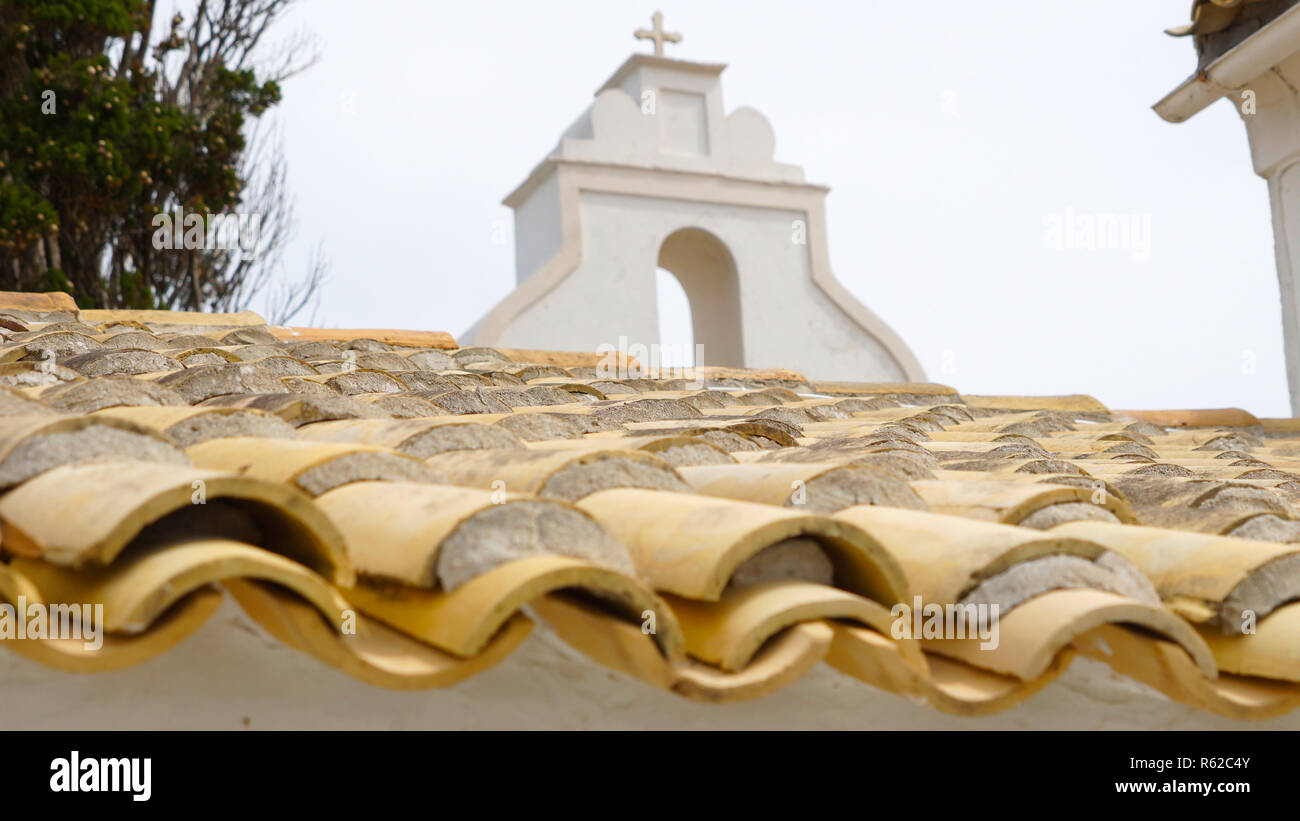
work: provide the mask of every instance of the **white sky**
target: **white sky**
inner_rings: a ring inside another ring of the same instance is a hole
[[[722,79],[727,110],[752,104],[776,129],[778,160],[803,165],[809,180],[832,186],[828,203],[831,261],[836,276],[911,345],[931,378],[970,393],[1091,393],[1113,408],[1240,406],[1261,415],[1289,415],[1267,188],[1251,169],[1244,127],[1227,101],[1178,126],[1163,123],[1149,107],[1192,72],[1193,44],[1161,33],[1188,17],[1188,0],[1003,0],[732,2],[661,2],[667,28],[686,37],[668,56],[730,64]],[[300,224],[288,272],[299,276],[312,246],[322,240],[335,269],[315,321],[322,325],[464,330],[514,287],[512,215],[499,201],[526,175],[631,51],[650,49],[630,33],[648,23],[655,1],[591,0],[474,3],[431,0],[305,0],[283,33],[303,25],[318,35],[324,58],[310,72],[289,82],[280,112]],[[1051,218],[1068,214],[1129,215],[1150,229],[1149,248],[1053,249],[1045,234]],[[503,225],[507,242],[494,245],[493,230]]]

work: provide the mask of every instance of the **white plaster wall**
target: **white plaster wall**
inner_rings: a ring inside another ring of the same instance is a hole
[[[498,343],[503,346],[595,351],[603,343],[618,345],[619,336],[627,336],[631,344],[659,342],[654,281],[659,249],[665,239],[676,230],[694,226],[716,235],[731,251],[739,275],[746,364],[752,367],[792,367],[817,380],[899,380],[905,377],[881,345],[840,310],[812,280],[810,250],[815,237],[800,245],[792,240],[793,221],[809,222],[807,215],[793,211],[589,192],[580,195],[583,259],[575,271],[516,317]],[[574,305],[590,305],[590,311],[574,312]]]
[[[1025,703],[998,715],[972,719],[949,716],[868,686],[821,664],[786,689],[759,700],[727,705],[698,704],[652,688],[595,665],[541,628],[500,665],[453,687],[415,692],[391,692],[357,682],[265,636],[229,599],[197,634],[160,658],[127,670],[90,676],[55,672],[0,648],[0,729],[564,729],[1136,729],[1140,730],[1249,728],[1300,729],[1300,712],[1265,722],[1236,722],[1174,704],[1152,690],[1112,674],[1103,664],[1078,659],[1063,677]]]
[[[1281,167],[1290,163],[1300,149],[1300,50],[1288,59],[1250,82],[1243,91],[1233,90],[1226,98],[1237,110],[1246,125],[1251,149],[1252,163],[1257,173],[1267,178],[1273,176]],[[1242,96],[1244,90],[1250,90],[1255,96],[1253,113],[1247,113]]]
[[[603,117],[595,130],[593,145],[580,147],[570,143],[564,147],[574,152],[607,150],[631,144],[644,144],[648,150],[640,159],[641,163],[694,170],[707,173],[716,172],[724,162],[729,146],[721,137],[725,117],[719,76],[711,71],[696,71],[688,62],[669,67],[652,63],[648,65],[637,65],[623,80],[618,90],[627,95],[632,105],[624,105],[621,100],[611,99],[609,90],[601,93],[595,105],[617,110],[621,115]],[[699,113],[704,132],[698,135],[702,151],[680,152],[672,148],[677,139],[685,135],[675,135],[673,119],[672,95],[697,98],[702,109]],[[653,95],[653,115],[642,111],[643,96],[647,91]]]
[[[1283,329],[1287,352],[1287,372],[1293,414],[1300,415],[1300,288],[1295,277],[1300,270],[1300,163],[1281,168],[1269,180],[1270,197],[1272,209],[1275,251],[1279,281],[1279,294],[1283,312]]]
[[[1246,88],[1255,96],[1253,110],[1247,109],[1239,91],[1235,90],[1226,97],[1236,108],[1245,123],[1251,148],[1252,163],[1256,172],[1268,181],[1273,223],[1276,258],[1283,315],[1283,328],[1286,347],[1287,370],[1293,414],[1300,415],[1300,288],[1295,280],[1300,270],[1300,90],[1300,51],[1254,80]]]
[[[588,110],[563,136],[554,155],[570,160],[723,175],[776,182],[802,183],[805,175],[799,166],[775,162],[775,134],[769,121],[756,109],[744,106],[723,117],[719,89],[704,93],[688,82],[677,82],[643,89],[655,93],[648,108],[643,107],[640,85],[602,91]],[[683,135],[674,133],[673,96],[698,95],[703,101],[703,123],[707,125],[707,133],[699,135],[699,148],[708,150],[682,152],[671,147]],[[628,81],[644,79],[638,74]]]
[[[562,216],[557,175],[552,170],[529,194],[515,210],[516,282],[521,283],[544,265],[559,251],[562,240]]]

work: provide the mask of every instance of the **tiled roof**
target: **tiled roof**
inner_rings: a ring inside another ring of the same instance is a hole
[[[1193,36],[1199,58],[1198,71],[1203,69],[1219,57],[1254,34],[1300,0],[1193,0],[1190,23],[1166,29],[1166,33],[1175,36]]]
[[[941,384],[815,383],[792,371],[702,370],[700,384],[681,378],[608,378],[594,354],[461,348],[445,333],[270,328],[256,316],[83,310],[47,295],[0,295],[0,600],[103,604],[108,639],[96,651],[69,639],[3,641],[4,647],[60,671],[97,672],[136,664],[166,652],[199,628],[228,594],[268,635],[351,676],[388,689],[438,688],[469,678],[507,657],[542,620],[572,647],[613,671],[692,700],[723,702],[769,695],[823,662],[862,682],[958,715],[997,712],[1030,697],[1082,654],[1187,705],[1239,719],[1279,715],[1300,702],[1300,425],[1239,411],[1114,412],[1092,397],[963,396]],[[924,604],[999,605],[999,642],[899,636],[893,606]]]

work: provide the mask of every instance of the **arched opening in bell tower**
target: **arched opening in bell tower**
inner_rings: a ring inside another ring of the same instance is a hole
[[[694,345],[702,346],[702,361],[689,363],[698,364],[740,367],[744,366],[739,280],[734,259],[724,243],[710,232],[696,228],[683,228],[672,233],[663,242],[659,251],[658,268],[671,274],[677,280],[689,303],[689,313]],[[660,304],[664,304],[666,295],[671,310],[671,290],[657,288]],[[672,320],[672,315],[661,318],[661,335],[665,330],[664,319]],[[661,344],[680,343],[675,339],[660,339]]]

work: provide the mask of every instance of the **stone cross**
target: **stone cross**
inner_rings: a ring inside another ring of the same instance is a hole
[[[679,33],[665,32],[663,28],[663,16],[661,12],[657,11],[652,15],[653,29],[639,29],[634,32],[634,38],[653,40],[655,45],[654,56],[663,56],[663,50],[664,42],[679,43],[683,36]]]

